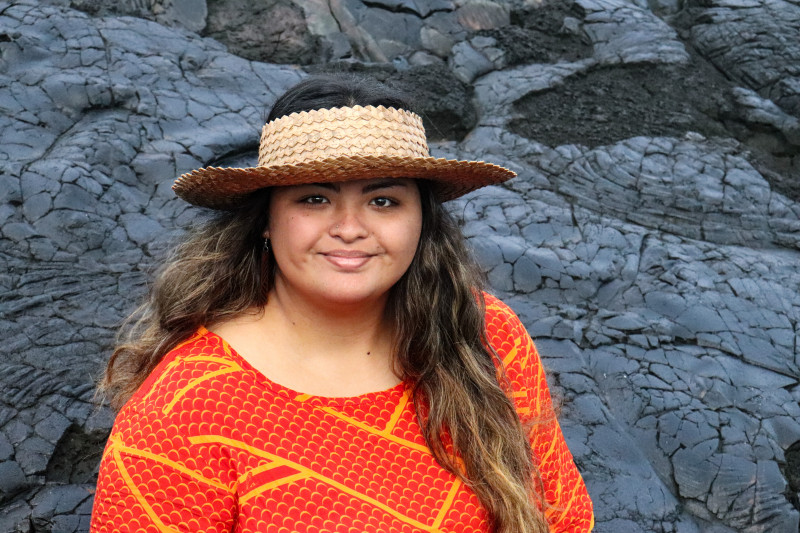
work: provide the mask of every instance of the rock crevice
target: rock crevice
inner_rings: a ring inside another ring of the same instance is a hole
[[[114,414],[93,403],[94,382],[108,356],[117,327],[144,293],[152,270],[172,239],[204,213],[175,199],[169,185],[181,173],[205,165],[253,165],[261,120],[277,96],[310,72],[363,72],[412,94],[431,137],[431,151],[438,157],[487,160],[515,169],[519,178],[450,203],[493,290],[514,308],[534,336],[562,405],[561,424],[595,503],[597,532],[797,532],[800,450],[800,191],[798,184],[799,6],[787,0],[708,0],[703,2],[600,0],[550,2],[337,0],[246,2],[235,0],[0,0],[0,329],[6,334],[0,368],[0,531],[88,531],[96,464]]]

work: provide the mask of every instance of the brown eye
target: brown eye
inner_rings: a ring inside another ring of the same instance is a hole
[[[301,198],[301,203],[316,205],[328,203],[328,199],[321,195],[312,195]]]
[[[384,197],[379,197],[374,199],[370,202],[371,204],[382,208],[397,205],[397,203],[392,199]]]

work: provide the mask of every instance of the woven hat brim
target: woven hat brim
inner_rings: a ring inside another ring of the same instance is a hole
[[[304,163],[269,167],[229,168],[207,167],[182,175],[173,186],[174,192],[184,200],[195,205],[224,210],[235,209],[244,197],[257,190],[268,187],[330,182],[336,182],[385,177],[392,178],[423,178],[432,182],[435,194],[442,201],[450,200],[482,187],[503,182],[515,176],[513,171],[497,165],[480,161],[465,161],[428,157],[417,158],[392,156],[341,156]]]

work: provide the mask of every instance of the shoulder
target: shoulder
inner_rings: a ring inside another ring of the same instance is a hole
[[[484,294],[486,306],[486,329],[487,341],[496,352],[506,381],[521,417],[526,420],[530,417],[548,418],[552,415],[549,410],[552,405],[544,367],[533,341],[519,318],[504,302],[489,294]]]
[[[519,323],[519,319],[512,309],[505,303],[495,296],[487,292],[482,292],[485,304],[485,314],[487,318],[487,323],[490,318],[509,321],[513,323]]]
[[[201,328],[196,334],[167,353],[147,379],[116,416],[106,453],[112,449],[130,455],[161,463],[178,464],[178,471],[202,457],[213,465],[220,455],[219,446],[198,446],[194,439],[201,435],[218,434],[231,425],[230,412],[232,406],[242,404],[257,386],[251,372],[244,368],[240,359],[221,338]]]
[[[524,367],[531,363],[539,365],[538,356],[535,346],[526,329],[516,314],[503,302],[489,293],[484,293],[485,307],[485,317],[487,341],[498,354],[506,367],[511,365]],[[533,356],[535,361],[528,360]]]
[[[226,423],[224,394],[232,379],[226,380],[238,366],[222,340],[201,330],[169,352],[118,414],[101,460],[94,506],[92,530],[145,530],[148,523],[196,524],[191,530],[230,530],[235,516],[236,464],[219,445],[208,445],[199,440],[203,434],[213,434]],[[214,513],[205,512],[213,507]]]
[[[168,352],[119,413],[118,422],[123,418],[133,419],[156,416],[166,418],[177,416],[182,412],[189,412],[199,409],[206,411],[223,402],[225,396],[235,394],[235,382],[242,378],[241,374],[246,373],[241,360],[220,337],[209,332],[204,328],[200,328],[194,335]]]

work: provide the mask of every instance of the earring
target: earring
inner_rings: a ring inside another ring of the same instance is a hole
[[[267,238],[264,239],[263,247],[263,251],[268,254],[270,253],[271,248],[270,244],[270,240]]]

